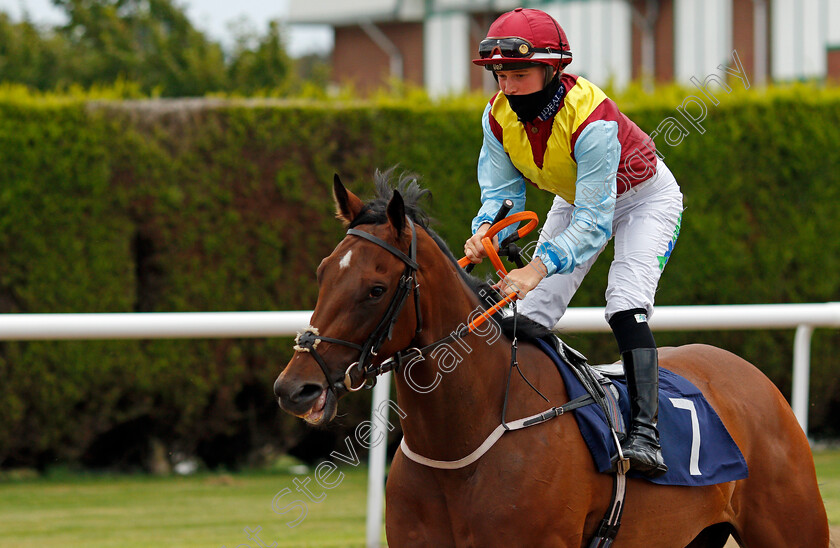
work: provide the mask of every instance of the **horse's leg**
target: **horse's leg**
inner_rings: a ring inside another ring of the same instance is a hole
[[[431,473],[426,469],[407,460],[399,450],[394,458],[388,476],[386,488],[386,534],[389,547],[395,548],[432,546],[446,548],[455,546],[455,540],[451,527],[444,498]]]
[[[830,543],[826,514],[817,483],[809,443],[784,397],[765,375],[746,361],[721,349],[699,345],[692,345],[664,351],[666,365],[683,374],[704,392],[740,448],[749,466],[749,477],[736,483],[727,514],[742,545],[747,548],[790,547],[826,548]]]
[[[731,525],[727,523],[719,523],[706,528],[685,548],[723,548],[726,544],[731,535],[733,529]]]
[[[738,529],[743,546],[747,548],[760,548],[768,546],[823,548],[829,546],[829,534],[825,511],[813,472],[804,466],[798,468],[797,463],[808,463],[813,458],[798,422],[787,426],[788,436],[779,436],[775,443],[766,445],[761,451],[766,457],[751,460],[750,476],[735,494],[738,519]]]
[[[786,401],[774,387],[768,386],[764,394],[746,395],[747,401],[761,405],[762,412],[752,426],[755,432],[767,432],[765,436],[754,436],[748,447],[749,477],[739,482],[734,494],[733,505],[737,518],[736,529],[745,548],[761,548],[769,546],[824,548],[829,545],[829,533],[825,510],[813,466],[813,457],[808,441]]]

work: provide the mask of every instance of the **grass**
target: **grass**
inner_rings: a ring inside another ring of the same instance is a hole
[[[258,547],[258,541],[249,539],[244,529],[259,530],[258,537],[266,547],[277,541],[277,547],[341,547],[364,546],[365,526],[366,469],[341,469],[344,477],[335,488],[325,491],[315,484],[314,471],[298,476],[283,471],[268,471],[231,474],[198,474],[186,477],[112,476],[81,475],[5,481],[0,484],[0,547],[174,547]],[[296,491],[294,480],[304,481],[311,479],[307,486],[314,497],[324,496],[318,504]],[[303,515],[292,503],[297,500],[305,501],[308,513],[300,524],[292,528],[286,525]],[[279,499],[277,509],[293,506],[283,516],[273,512],[273,498],[285,489],[291,492]],[[328,481],[338,480],[336,473]]]
[[[182,547],[243,548],[260,546],[256,540],[250,540],[244,529],[259,530],[258,536],[265,546],[288,547],[364,547],[365,526],[366,468],[341,468],[344,478],[332,489],[324,491],[315,482],[314,470],[302,475],[292,475],[286,465],[279,469],[228,474],[204,473],[186,477],[164,477],[54,473],[42,478],[21,478],[7,477],[0,481],[0,545],[5,548],[28,547]],[[840,526],[840,450],[819,450],[814,456],[820,485],[832,527]],[[281,516],[272,509],[274,497],[286,489],[291,491],[278,499],[276,506],[280,511],[297,501],[305,501],[308,512],[298,526],[286,526],[303,514],[294,507]],[[308,477],[312,497],[323,497],[320,502],[313,502],[297,491],[295,479],[304,483]],[[337,482],[338,476],[334,473],[328,480]]]
[[[815,451],[814,456],[814,460],[820,489],[825,505],[828,516],[829,522],[833,528],[840,527],[840,449]]]

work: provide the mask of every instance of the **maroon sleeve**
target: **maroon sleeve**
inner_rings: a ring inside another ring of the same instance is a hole
[[[655,146],[651,138],[624,114],[620,112],[616,104],[611,99],[606,98],[575,131],[571,138],[571,151],[573,158],[576,141],[583,129],[592,122],[597,120],[616,121],[618,126],[618,140],[621,147],[621,152],[617,176],[619,186],[618,190],[619,194],[648,179],[655,174],[656,162]]]

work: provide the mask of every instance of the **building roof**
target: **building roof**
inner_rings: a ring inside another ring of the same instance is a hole
[[[517,7],[522,0],[346,0],[289,0],[289,22],[293,24],[323,24],[339,26],[370,22],[396,21],[419,22],[429,15],[453,12],[503,12]]]

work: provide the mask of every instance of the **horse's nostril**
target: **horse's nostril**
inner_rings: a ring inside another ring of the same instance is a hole
[[[295,382],[284,382],[282,375],[276,379],[273,387],[275,396],[288,404],[303,405],[312,402],[321,395],[323,388],[320,384],[308,382],[300,384]]]
[[[323,389],[319,384],[304,384],[291,398],[291,400],[296,403],[304,403],[316,399],[321,393]]]

